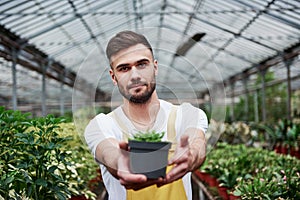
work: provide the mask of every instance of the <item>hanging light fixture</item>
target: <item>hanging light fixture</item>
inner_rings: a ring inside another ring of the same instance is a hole
[[[190,49],[206,35],[206,33],[196,33],[195,35],[190,38],[184,43],[178,47],[176,51],[175,56],[184,56],[187,52]]]

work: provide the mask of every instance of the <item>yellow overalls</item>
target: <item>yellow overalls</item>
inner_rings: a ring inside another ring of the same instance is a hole
[[[169,184],[159,187],[155,186],[157,185],[152,185],[137,191],[131,190],[127,190],[127,200],[187,200],[186,194],[183,183],[182,179],[173,182]],[[169,153],[169,159],[173,154],[177,144],[176,139],[175,125],[177,106],[173,106],[173,107],[169,115],[167,127],[167,137],[168,141],[172,142],[172,146]],[[123,130],[127,129],[117,116],[112,112],[110,116],[112,116]],[[123,139],[127,141],[128,137],[128,135],[127,134],[123,132]],[[167,169],[167,173],[172,167],[172,166],[168,166]]]

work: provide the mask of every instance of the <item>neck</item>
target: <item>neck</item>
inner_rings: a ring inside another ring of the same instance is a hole
[[[147,129],[151,128],[154,124],[158,112],[160,107],[159,101],[156,93],[154,91],[150,99],[146,102],[142,104],[139,104],[133,103],[125,99],[124,100],[123,110],[126,115],[136,127],[138,127],[142,129]]]

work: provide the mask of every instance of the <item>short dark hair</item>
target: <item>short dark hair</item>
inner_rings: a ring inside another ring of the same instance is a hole
[[[144,35],[131,31],[123,31],[118,33],[112,38],[110,40],[108,43],[106,50],[106,54],[109,61],[111,64],[111,57],[116,54],[122,50],[126,49],[130,47],[139,44],[141,44],[145,45],[151,52],[153,57],[153,52],[152,48],[150,44]]]

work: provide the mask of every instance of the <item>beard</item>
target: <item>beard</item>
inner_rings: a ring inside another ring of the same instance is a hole
[[[127,91],[129,90],[126,90],[118,85],[119,91],[123,97],[130,101],[131,102],[137,104],[143,104],[147,102],[149,100],[153,93],[156,87],[156,83],[154,79],[149,85],[145,84],[147,87],[146,91],[142,92],[144,93],[136,94],[131,94],[128,92]],[[139,84],[142,82],[138,82],[134,84]],[[140,91],[136,91],[137,93]]]

